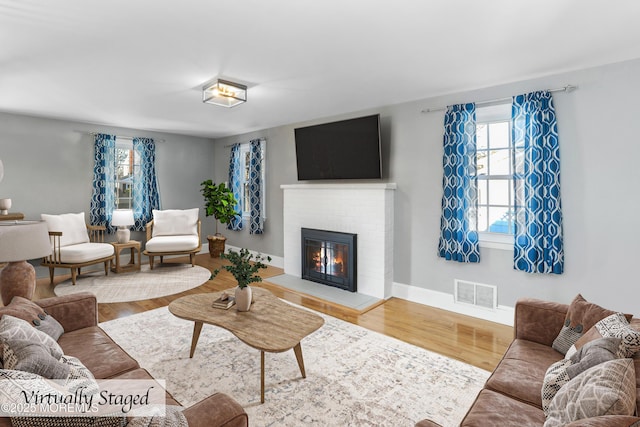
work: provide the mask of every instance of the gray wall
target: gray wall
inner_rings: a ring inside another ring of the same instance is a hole
[[[214,225],[212,217],[205,219],[200,184],[210,174],[213,167],[213,145],[211,140],[193,137],[56,120],[0,113],[0,159],[4,162],[5,176],[0,185],[0,198],[12,198],[12,211],[24,213],[27,219],[39,219],[41,213],[53,214],[84,211],[88,221],[92,187],[94,155],[93,136],[88,132],[101,132],[125,136],[143,136],[165,141],[156,143],[156,165],[163,209],[200,207],[203,224],[203,239],[206,243],[206,234],[212,234]],[[132,238],[145,242],[144,233],[132,233]]]
[[[633,97],[640,95],[640,60],[628,62],[402,104],[333,117],[216,140],[215,157],[215,180],[225,181],[229,154],[229,144],[259,137],[267,138],[268,167],[267,172],[268,219],[266,233],[261,237],[249,236],[247,232],[225,232],[231,245],[242,246],[279,256],[283,253],[281,184],[297,183],[293,129],[299,126],[380,112],[382,119],[385,182],[396,182],[394,282],[452,294],[454,279],[464,279],[498,286],[499,304],[513,306],[518,298],[526,296],[568,302],[578,293],[607,307],[632,313],[637,311],[635,301],[640,294],[636,284],[636,241],[640,234],[634,227],[640,208],[636,188],[640,181],[640,170],[636,165],[640,150],[635,123],[640,107]],[[443,112],[421,113],[421,109],[442,107],[450,104],[506,97],[531,91],[561,87],[568,84],[580,86],[575,92],[554,94],[560,136],[562,169],[562,197],[565,232],[565,273],[561,275],[534,275],[513,271],[511,251],[482,248],[480,264],[464,264],[444,261],[436,256],[439,233],[441,190]]]

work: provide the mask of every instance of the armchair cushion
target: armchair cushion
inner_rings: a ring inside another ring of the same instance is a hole
[[[60,247],[60,258],[62,263],[71,264],[79,264],[103,258],[108,257],[114,254],[114,249],[113,245],[106,243],[81,243],[68,246]]]
[[[194,208],[183,210],[153,210],[153,224],[152,237],[163,236],[188,235],[198,235],[197,225],[199,214],[199,208]]]
[[[199,246],[200,242],[197,234],[195,235],[186,235],[164,236],[154,237],[146,243],[145,250],[152,253],[157,253],[176,252],[194,250]]]
[[[87,232],[84,212],[75,214],[71,213],[57,215],[41,214],[42,220],[46,221],[49,231],[63,232],[60,240],[60,246],[63,247],[77,244],[90,242],[89,236]]]

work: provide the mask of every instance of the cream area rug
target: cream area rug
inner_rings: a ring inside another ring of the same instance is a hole
[[[100,324],[108,334],[156,378],[167,380],[167,390],[184,406],[189,406],[216,392],[226,393],[238,401],[248,414],[251,426],[412,426],[418,421],[428,417],[444,426],[457,426],[490,374],[486,371],[445,357],[323,314],[326,324],[301,342],[307,378],[302,379],[293,351],[265,354],[265,403],[260,405],[260,353],[240,341],[227,331],[211,325],[204,325],[193,359],[188,358],[194,322],[176,318],[165,307]]]
[[[71,284],[71,279],[58,284],[53,291],[58,296],[81,292],[90,292],[95,294],[99,303],[109,303],[135,301],[160,297],[179,293],[200,286],[210,278],[211,272],[206,268],[189,264],[169,264],[155,265],[153,270],[149,270],[149,264],[141,265],[141,271],[137,272],[119,273],[110,272],[106,277],[103,269],[79,276],[75,286]]]

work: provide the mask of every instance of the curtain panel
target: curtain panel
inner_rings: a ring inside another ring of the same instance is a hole
[[[146,225],[153,217],[152,213],[153,209],[160,209],[160,200],[155,163],[155,144],[152,138],[133,138],[133,147],[136,154],[140,160],[140,168],[134,171],[133,185],[134,189],[133,193],[134,197],[133,204],[134,225],[132,229],[136,231],[145,231]]]
[[[479,262],[480,258],[477,225],[477,188],[476,165],[476,127],[475,104],[470,103],[450,106],[445,111],[443,145],[444,150],[443,163],[443,188],[441,222],[441,227],[438,251],[438,255],[447,260],[462,262]]]
[[[250,215],[250,234],[262,234],[264,227],[264,216],[262,203],[263,199],[262,190],[263,186],[262,179],[263,157],[262,140],[256,139],[250,141],[249,145],[250,155],[249,178],[249,193],[251,210]]]
[[[239,213],[230,220],[227,226],[228,230],[238,231],[242,230],[243,226],[242,219],[242,207],[240,202],[242,193],[242,187],[241,183],[242,175],[240,145],[238,142],[231,147],[231,151],[229,169],[229,186],[237,202],[234,210]]]
[[[532,273],[543,273],[562,274],[564,267],[563,230],[560,191],[560,158],[556,116],[551,93],[545,91],[513,96],[512,111],[512,130],[515,199],[515,228],[514,269]]]
[[[96,134],[94,140],[94,176],[92,186],[92,196],[90,206],[90,224],[95,225],[105,225],[110,233],[115,232],[115,227],[111,226],[112,214],[115,207],[115,193],[116,171],[115,147],[116,135]]]

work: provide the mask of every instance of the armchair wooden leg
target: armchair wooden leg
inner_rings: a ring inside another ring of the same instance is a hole
[[[104,262],[105,276],[108,276],[110,260]]]
[[[192,267],[195,267],[195,255],[196,254],[192,253],[190,255],[190,261],[192,265]]]
[[[154,262],[154,257],[152,255],[148,255],[149,259],[150,270],[153,270]]]
[[[50,283],[51,284],[53,284],[54,278],[54,267],[49,267]]]
[[[76,285],[76,279],[78,271],[79,270],[75,268],[71,268],[72,284],[75,285]]]
[[[163,264],[164,262],[164,257],[162,256],[160,256],[160,264]]]

